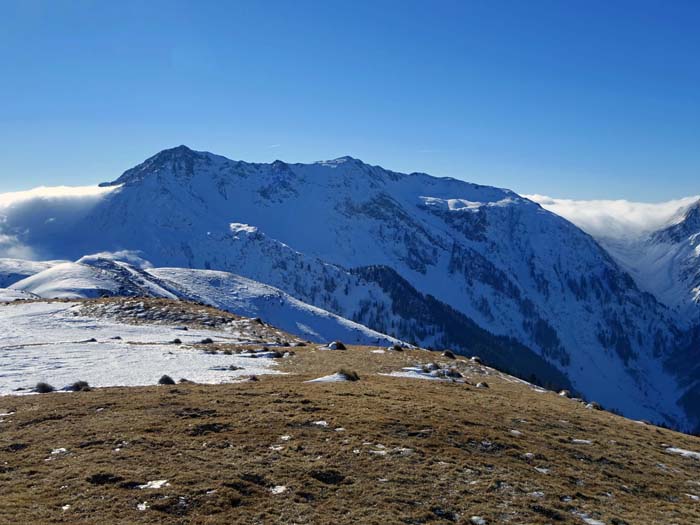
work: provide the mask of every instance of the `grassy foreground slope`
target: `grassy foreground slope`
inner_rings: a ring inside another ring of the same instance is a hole
[[[364,524],[477,523],[700,524],[700,457],[687,453],[700,450],[698,438],[631,421],[539,389],[462,358],[452,359],[421,350],[376,353],[377,348],[351,347],[345,351],[329,351],[309,346],[293,349],[296,355],[279,361],[288,374],[224,385],[179,384],[170,386],[97,389],[85,392],[0,397],[0,523],[183,523],[202,524],[235,523]],[[465,375],[465,383],[379,375],[434,361],[455,367]],[[305,383],[310,379],[334,373],[341,368],[357,371],[361,380],[353,382]]]

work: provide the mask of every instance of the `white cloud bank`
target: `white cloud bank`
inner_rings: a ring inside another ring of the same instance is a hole
[[[38,253],[27,240],[49,235],[53,226],[58,227],[69,227],[87,214],[102,198],[119,188],[119,186],[103,187],[96,186],[68,186],[48,187],[44,186],[24,191],[0,193],[0,257],[28,259],[42,259],[46,254]]]
[[[539,204],[544,208],[565,218],[596,238],[605,239],[629,239],[642,236],[648,233],[658,230],[681,220],[688,207],[700,200],[700,196],[695,196],[658,203],[642,203],[623,200],[577,200],[553,198],[547,196],[534,194],[523,196]]]
[[[0,193],[0,210],[15,205],[25,202],[35,200],[47,200],[51,201],[65,199],[89,199],[103,196],[115,190],[119,186],[108,186],[104,187],[96,186],[62,186],[50,187],[43,186],[32,189],[23,191]]]

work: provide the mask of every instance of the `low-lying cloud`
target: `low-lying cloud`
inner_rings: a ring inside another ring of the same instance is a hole
[[[105,196],[119,187],[84,186],[78,187],[58,186],[60,187],[40,187],[25,191],[0,193],[0,257],[37,260],[51,257],[51,253],[44,253],[33,247],[44,244],[40,241],[51,237],[54,230],[69,227],[83,217]]]
[[[23,259],[28,260],[32,260],[36,259],[36,253],[29,247],[21,243],[16,236],[8,235],[0,233],[0,258]]]
[[[108,186],[104,187],[96,186],[62,186],[50,187],[42,186],[32,189],[23,191],[0,193],[0,210],[29,201],[38,200],[54,201],[61,200],[93,200],[109,193],[115,190],[116,186]]]
[[[688,207],[700,200],[700,196],[695,196],[658,203],[642,203],[623,200],[577,200],[553,198],[547,196],[534,194],[524,196],[538,203],[544,208],[565,218],[593,236],[602,239],[628,239],[645,235],[681,220]]]

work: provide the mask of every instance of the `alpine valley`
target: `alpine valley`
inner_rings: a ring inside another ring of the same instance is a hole
[[[697,304],[700,286],[697,239],[700,228],[700,207],[692,205],[670,223],[632,243],[593,237],[572,222],[511,191],[416,173],[397,173],[347,157],[310,164],[249,164],[181,146],[161,152],[109,182],[82,192],[41,191],[0,195],[0,247],[7,258],[0,261],[0,284],[6,297],[93,297],[107,294],[192,299],[241,315],[258,316],[291,333],[313,340],[346,339],[351,342],[388,344],[396,340],[467,355],[477,354],[495,367],[551,388],[567,388],[622,414],[692,432],[700,423],[700,333]]]

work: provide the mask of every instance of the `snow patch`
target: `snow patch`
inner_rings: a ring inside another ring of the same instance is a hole
[[[305,383],[326,383],[343,382],[347,382],[349,381],[345,375],[340,373],[336,373],[321,377],[311,380],[305,381]]]
[[[27,292],[17,290],[1,288],[0,291],[0,303],[7,303],[16,301],[34,299],[39,297],[35,295]]]
[[[696,452],[683,449],[674,447],[669,447],[665,449],[668,453],[680,455],[687,458],[691,458],[695,459],[700,460],[700,452]]]
[[[240,233],[253,234],[258,232],[258,228],[247,224],[239,223],[231,223],[229,226],[231,233],[236,234]]]
[[[171,484],[166,480],[154,480],[138,486],[139,489],[161,489],[161,488],[169,486]]]
[[[591,517],[587,514],[580,512],[573,512],[573,514],[580,518],[582,521],[588,525],[606,525],[605,522],[595,519]]]
[[[222,353],[210,354],[188,347],[208,337],[235,345],[236,341],[247,342],[245,334],[236,335],[214,330],[190,330],[183,332],[167,325],[129,324],[78,315],[80,306],[73,303],[12,303],[0,307],[0,333],[4,334],[0,347],[0,394],[28,393],[37,382],[46,382],[59,388],[79,380],[87,381],[92,387],[154,385],[163,374],[176,378],[184,378],[201,383],[222,383],[234,381],[244,376],[277,373],[275,359],[258,358],[254,360]],[[168,342],[176,338],[182,339],[183,344],[176,347]]]
[[[462,381],[462,375],[455,375],[459,372],[452,371],[451,367],[442,367],[438,365],[430,364],[429,365],[405,367],[400,371],[396,371],[389,373],[380,373],[379,375],[394,377],[410,378],[415,379]]]

